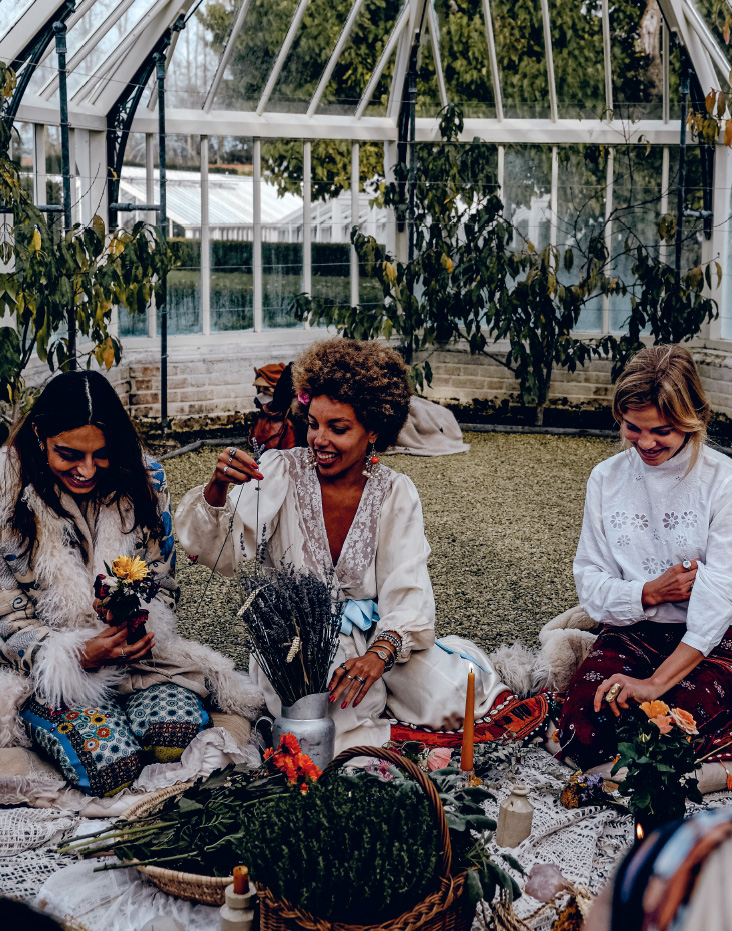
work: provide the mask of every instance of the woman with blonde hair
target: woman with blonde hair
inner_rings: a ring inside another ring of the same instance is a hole
[[[658,699],[691,712],[704,739],[701,754],[713,748],[715,737],[732,722],[732,460],[704,444],[710,411],[691,353],[679,345],[645,347],[629,362],[616,384],[613,411],[627,449],[594,467],[588,481],[582,530],[573,569],[581,607],[603,627],[591,652],[570,683],[559,727],[561,752],[583,768],[608,761],[616,754],[615,721],[631,703]]]
[[[246,453],[231,447],[221,454],[210,482],[187,493],[176,512],[176,526],[183,548],[223,574],[233,575],[242,559],[252,559],[263,531],[267,541],[265,564],[278,565],[282,559],[335,585],[335,597],[346,602],[338,651],[332,671],[330,711],[336,727],[336,751],[360,744],[382,745],[390,736],[390,722],[383,714],[386,706],[398,720],[435,729],[456,729],[463,724],[468,661],[475,666],[475,719],[486,714],[505,687],[482,649],[455,636],[435,642],[435,604],[427,566],[430,549],[425,537],[420,498],[411,479],[379,463],[378,453],[393,445],[408,415],[410,396],[405,364],[398,354],[383,344],[335,338],[314,343],[294,364],[293,377],[299,411],[307,420],[307,448],[265,451],[259,465]],[[249,664],[253,681],[263,689],[270,713],[280,714],[280,701],[256,662]]]

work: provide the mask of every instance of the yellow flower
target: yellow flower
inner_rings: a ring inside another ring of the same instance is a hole
[[[138,557],[119,556],[112,564],[112,569],[115,575],[122,580],[134,582],[139,581],[147,577],[149,573],[146,563]]]
[[[645,702],[640,705],[641,710],[645,712],[648,717],[652,719],[661,716],[668,714],[669,710],[669,706],[664,702],[659,700],[655,700],[650,702]]]

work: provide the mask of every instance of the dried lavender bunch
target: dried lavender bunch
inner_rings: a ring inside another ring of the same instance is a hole
[[[329,670],[338,648],[343,603],[333,600],[333,574],[324,581],[283,561],[279,566],[269,567],[261,566],[261,558],[255,560],[254,572],[246,568],[241,573],[242,607],[239,612],[249,630],[249,647],[284,705],[288,706],[306,695],[326,691]]]

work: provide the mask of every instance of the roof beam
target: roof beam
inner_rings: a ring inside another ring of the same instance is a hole
[[[431,44],[441,103],[443,108],[448,105],[448,100],[441,57],[440,46],[440,40],[439,21],[434,6],[433,0],[427,0],[428,4],[429,29],[429,33]]]
[[[203,112],[207,114],[211,111],[214,99],[217,93],[234,49],[235,42],[242,26],[250,5],[250,0],[241,0],[241,2],[228,39],[225,44],[221,57],[203,106]]]
[[[8,30],[0,40],[0,61],[8,63],[14,61],[42,29],[44,25],[52,20],[64,4],[66,0],[34,0],[31,4]]]
[[[553,59],[553,49],[552,45],[550,17],[548,4],[548,0],[541,0],[543,26],[545,47],[546,66],[547,72],[551,119],[556,122],[558,118],[558,112],[557,97]]]
[[[371,99],[388,61],[409,21],[409,4],[405,4],[402,8],[395,24],[369,81],[355,112],[355,116],[357,120],[361,119]]]
[[[309,0],[300,0],[292,19],[291,23],[260,99],[256,111],[258,115],[262,114],[279,77],[289,53],[309,2]]]
[[[331,78],[336,65],[341,55],[365,0],[354,0],[348,17],[314,94],[307,111],[307,116],[312,116],[319,105],[323,94]]]
[[[492,17],[490,5],[490,0],[483,0],[484,27],[485,31],[489,57],[494,94],[494,103],[496,111],[496,117],[500,122],[504,117],[501,83],[492,21]]]

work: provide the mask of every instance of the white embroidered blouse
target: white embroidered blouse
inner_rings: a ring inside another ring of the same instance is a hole
[[[188,553],[224,575],[234,576],[239,563],[254,556],[263,533],[267,541],[266,564],[276,565],[283,559],[324,579],[333,565],[325,528],[319,482],[315,470],[307,465],[307,449],[269,450],[262,456],[260,468],[264,477],[258,492],[255,481],[231,489],[225,506],[219,509],[206,503],[201,485],[185,494],[176,512],[176,528],[180,542]],[[343,599],[377,599],[380,617],[375,633],[392,630],[403,638],[398,660],[407,661],[412,649],[426,649],[434,644],[435,603],[426,563],[431,550],[425,538],[421,505],[415,486],[408,477],[380,464],[368,481],[335,568],[335,579]]]
[[[720,642],[732,621],[732,459],[705,446],[690,472],[691,448],[686,448],[671,459],[656,466],[645,465],[634,448],[614,456],[595,467],[588,480],[583,525],[573,568],[580,604],[597,622],[621,626],[648,620],[660,623],[685,623],[687,629],[682,641],[708,655]],[[644,607],[641,602],[643,585],[685,559],[697,559],[700,565],[689,601]]]

